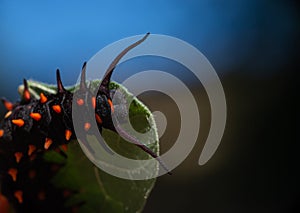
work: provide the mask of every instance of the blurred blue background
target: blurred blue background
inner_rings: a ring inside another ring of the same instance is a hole
[[[192,0],[188,1],[170,0],[161,1],[157,0],[145,1],[132,0],[126,1],[49,1],[45,2],[33,1],[16,1],[0,0],[0,44],[1,96],[17,98],[15,91],[18,84],[22,83],[22,78],[30,78],[55,84],[55,69],[60,67],[65,84],[75,84],[82,62],[87,60],[102,48],[111,43],[122,38],[147,32],[170,35],[186,41],[198,48],[210,61],[218,73],[222,74],[243,65],[247,64],[247,71],[259,73],[273,71],[285,66],[294,47],[294,43],[298,37],[294,28],[299,28],[296,21],[297,11],[294,4],[289,1],[264,1],[252,0],[204,1]]]
[[[296,121],[299,117],[294,96],[297,84],[295,74],[299,69],[298,63],[299,43],[299,5],[293,0],[229,0],[225,1],[209,0],[163,0],[152,0],[70,1],[18,1],[0,0],[0,95],[15,101],[18,97],[16,89],[24,77],[55,84],[55,69],[60,68],[63,80],[66,85],[73,85],[76,81],[83,62],[88,60],[103,47],[122,38],[148,32],[173,36],[186,41],[200,50],[209,60],[221,78],[227,99],[228,109],[228,120],[224,136],[220,146],[213,158],[203,168],[196,165],[209,127],[209,108],[205,94],[200,84],[192,87],[197,93],[203,120],[198,145],[185,162],[173,172],[174,176],[166,176],[159,178],[146,206],[145,212],[195,212],[195,208],[202,212],[291,212],[300,208],[296,198],[297,191],[294,185],[298,182],[295,171],[298,167],[294,145],[296,140]],[[163,152],[171,145],[165,141],[170,141],[178,129],[168,126],[169,130],[161,139]],[[176,120],[170,104],[165,99],[157,97],[157,105],[164,109]],[[0,111],[4,113],[4,109],[1,105]]]

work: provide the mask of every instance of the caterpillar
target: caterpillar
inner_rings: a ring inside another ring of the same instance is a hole
[[[114,107],[109,86],[112,74],[116,66],[122,57],[129,51],[141,43],[149,36],[148,32],[144,37],[126,48],[114,59],[106,71],[96,95],[97,96],[93,96],[86,84],[86,68],[87,64],[85,61],[82,67],[79,89],[76,94],[76,100],[74,100],[73,93],[64,88],[59,70],[56,71],[57,89],[57,93],[53,94],[39,93],[39,99],[34,98],[29,91],[27,80],[23,82],[24,86],[21,101],[13,103],[3,98],[2,101],[6,109],[8,110],[0,124],[0,204],[4,205],[6,199],[12,204],[17,212],[31,212],[35,211],[46,212],[73,212],[83,203],[79,203],[71,207],[67,207],[63,204],[70,194],[78,193],[77,191],[63,190],[59,190],[52,186],[51,179],[57,170],[63,165],[50,163],[44,160],[43,154],[49,150],[57,150],[62,156],[67,157],[65,151],[69,143],[77,139],[72,120],[72,102],[75,101],[78,106],[91,106],[94,111],[95,118],[97,123],[97,128],[101,133],[103,128],[116,132],[125,139],[132,142],[151,156],[157,159],[164,169],[168,170],[158,156],[146,146],[125,131],[119,126],[114,124],[111,116],[114,111]],[[85,117],[87,115],[78,115],[83,117],[82,126],[86,132],[91,131],[91,125]],[[48,203],[50,200],[57,203]],[[43,183],[38,183],[43,179]]]

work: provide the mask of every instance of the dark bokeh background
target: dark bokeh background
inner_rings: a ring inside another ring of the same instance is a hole
[[[272,0],[186,1],[172,0],[162,1],[155,0],[149,1],[52,1],[48,3],[33,1],[14,1],[0,0],[0,7],[0,96],[5,96],[15,101],[18,97],[16,90],[23,78],[31,78],[50,83],[55,83],[55,68],[60,67],[64,82],[71,84],[76,82],[82,62],[90,58],[103,47],[121,38],[147,32],[175,36],[188,42],[200,50],[210,60],[220,77],[225,91],[228,108],[228,118],[224,136],[220,146],[211,160],[201,168],[197,163],[209,128],[209,107],[204,89],[199,83],[190,86],[199,104],[202,124],[198,141],[190,156],[174,171],[172,176],[164,176],[159,178],[146,206],[144,212],[294,212],[299,211],[299,203],[296,198],[299,193],[296,174],[299,169],[296,145],[299,140],[299,115],[296,104],[298,81],[296,74],[299,70],[298,66],[299,38],[299,8],[295,1]],[[177,134],[178,113],[169,100],[159,95],[144,94],[141,98],[153,110],[161,109],[169,114],[167,130],[161,139],[163,153],[169,148]],[[5,110],[1,105],[1,115]]]

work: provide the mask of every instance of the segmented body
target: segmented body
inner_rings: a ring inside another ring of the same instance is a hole
[[[85,80],[86,63],[83,65],[79,89],[76,94],[76,100],[73,100],[73,94],[65,89],[61,80],[59,70],[57,70],[57,94],[51,94],[41,93],[39,99],[35,99],[30,93],[25,79],[22,101],[14,104],[4,99],[2,100],[8,111],[0,124],[0,191],[14,207],[19,212],[72,212],[83,203],[78,203],[70,207],[66,207],[64,203],[69,196],[78,192],[67,189],[59,189],[54,187],[51,182],[51,179],[63,165],[47,162],[43,157],[45,152],[52,150],[59,152],[62,156],[67,157],[65,153],[68,143],[76,138],[72,120],[72,102],[75,101],[78,106],[90,106],[94,110],[95,118],[98,124],[97,129],[101,132],[102,128],[106,128],[116,132],[116,129],[125,139],[132,140],[138,146],[151,155],[160,161],[157,155],[133,137],[129,135],[120,128],[113,125],[111,114],[115,111],[111,100],[109,86],[111,75],[116,65],[123,55],[146,39],[148,33],[144,38],[133,44],[120,53],[112,63],[108,69],[101,83],[96,96],[92,96],[92,93],[88,89]],[[86,115],[77,115],[82,117],[82,128],[87,132],[91,130],[90,118],[86,118]]]
[[[64,88],[61,81],[59,72],[57,69],[57,94],[47,94],[41,93],[39,99],[32,98],[26,81],[24,81],[24,90],[21,102],[13,104],[4,99],[3,102],[8,110],[0,125],[0,153],[1,191],[16,207],[19,212],[27,212],[32,210],[32,206],[38,207],[39,202],[44,207],[46,200],[60,200],[61,204],[67,198],[64,190],[55,189],[50,182],[51,178],[61,165],[57,165],[47,162],[43,158],[43,154],[48,150],[56,150],[64,156],[67,145],[71,140],[76,138],[73,127],[72,118],[72,108],[73,94]],[[77,105],[85,105],[89,104],[96,108],[97,97],[91,97],[85,101],[82,99],[77,100]],[[109,104],[101,103],[101,107],[108,106],[104,111],[111,112]],[[90,123],[84,123],[83,128],[88,132],[90,127]],[[52,205],[49,205],[50,208],[45,209],[33,208],[42,211],[50,211]],[[61,206],[65,212],[64,205],[57,205],[54,210]],[[38,183],[40,180],[44,180],[42,184]],[[101,119],[101,114],[96,115]],[[102,121],[98,120],[100,126]],[[84,71],[86,64],[84,64],[83,71]],[[45,199],[51,197],[55,199]]]

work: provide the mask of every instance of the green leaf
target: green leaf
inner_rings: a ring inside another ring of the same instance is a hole
[[[44,157],[47,161],[52,162],[59,163],[64,165],[54,177],[52,181],[55,186],[64,189],[66,188],[79,193],[76,193],[68,199],[65,205],[72,206],[79,203],[84,203],[79,207],[79,212],[141,212],[154,185],[156,179],[142,180],[132,180],[122,179],[111,175],[99,169],[86,157],[77,141],[70,142],[67,153],[68,159],[62,158],[59,154],[53,151],[47,152]],[[154,152],[158,154],[159,150],[158,137],[154,120],[149,110],[138,100],[134,98],[129,110],[130,121],[135,130],[141,132],[152,131],[149,138],[138,138],[146,144],[150,141],[156,141],[148,147]],[[124,140],[115,133],[111,131],[103,129],[103,136],[109,147],[123,156],[135,159],[148,159],[149,155],[135,145]],[[55,93],[55,86],[33,81],[28,81],[30,91],[36,98],[41,92],[48,93]],[[126,99],[130,100],[131,94],[124,88],[115,82],[110,84],[111,89],[121,88],[125,93]],[[94,81],[91,85],[92,88],[97,89],[95,85],[99,85],[99,81]],[[69,91],[74,91],[77,87],[68,87]],[[19,87],[19,92],[22,92],[22,87]],[[158,166],[155,165],[156,171],[158,171]]]

